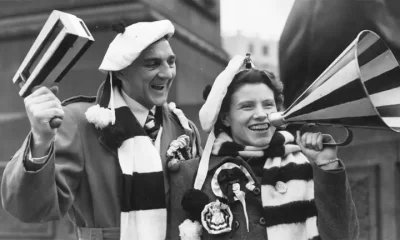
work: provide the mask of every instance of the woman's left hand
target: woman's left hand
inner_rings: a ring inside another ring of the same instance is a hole
[[[335,143],[334,139],[330,135],[326,134],[306,132],[300,138],[300,133],[298,130],[296,134],[297,134],[296,141],[300,147],[303,153],[309,160],[313,162],[317,165],[323,164],[330,160],[337,159],[337,146],[324,146],[323,143]]]

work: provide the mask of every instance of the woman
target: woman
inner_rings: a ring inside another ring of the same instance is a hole
[[[262,239],[279,240],[283,239],[294,240],[321,239],[325,240],[358,239],[358,221],[343,163],[338,159],[336,147],[324,147],[323,142],[334,142],[330,136],[317,133],[306,133],[300,137],[298,132],[295,145],[293,135],[285,131],[278,131],[269,123],[268,114],[279,111],[283,102],[283,85],[272,73],[252,68],[243,70],[245,62],[243,57],[237,56],[231,60],[227,67],[217,78],[205,103],[200,112],[200,119],[203,129],[210,133],[196,176],[194,188],[202,191],[205,195],[193,196],[193,191],[184,196],[182,202],[183,208],[187,211],[189,219],[196,220],[192,199],[205,199],[206,205],[197,218],[198,222],[184,221],[180,228],[181,239],[197,239],[184,237],[194,236],[193,232],[195,228],[200,239],[200,221],[203,228],[202,239]]]

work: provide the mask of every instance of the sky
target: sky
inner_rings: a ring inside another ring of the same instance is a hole
[[[234,35],[239,31],[243,34],[249,36],[258,36],[262,38],[278,40],[283,29],[286,20],[294,1],[295,0],[221,0],[221,29],[222,35]]]

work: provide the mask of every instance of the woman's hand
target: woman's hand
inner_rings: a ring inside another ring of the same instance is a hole
[[[300,133],[298,130],[296,140],[297,143],[300,147],[303,153],[309,160],[317,165],[324,165],[323,169],[332,169],[337,168],[338,164],[337,161],[330,163],[326,165],[325,164],[331,160],[337,159],[337,146],[324,146],[323,143],[335,143],[334,139],[328,134],[315,133],[305,132],[300,138]]]

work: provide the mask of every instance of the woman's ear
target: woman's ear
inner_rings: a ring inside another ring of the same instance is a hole
[[[230,120],[228,115],[226,114],[221,114],[220,117],[222,124],[227,127],[230,127]]]
[[[124,73],[123,75],[122,71],[115,71],[114,74],[115,72],[115,76],[121,80],[123,79]]]

